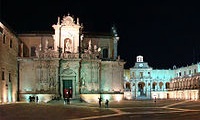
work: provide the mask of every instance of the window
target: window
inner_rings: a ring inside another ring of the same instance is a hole
[[[108,49],[103,49],[103,58],[108,58]]]
[[[140,77],[143,78],[143,72],[140,72]]]
[[[195,70],[194,68],[194,74],[198,73],[197,72],[196,68]]]
[[[9,73],[9,82],[11,82],[11,73]]]
[[[3,34],[3,29],[4,28],[0,27],[0,34]]]
[[[184,71],[184,75],[186,75],[186,71]]]
[[[5,80],[5,73],[6,72],[2,71],[2,80]]]
[[[6,41],[6,37],[4,33],[3,35],[3,43],[4,45]]]
[[[10,39],[10,47],[11,49],[13,45],[12,44],[12,39]]]
[[[128,81],[126,84],[126,89],[131,89],[130,84]]]
[[[181,77],[181,72],[179,72],[179,77]]]
[[[32,46],[34,47],[31,47],[31,56],[36,56],[35,49],[36,51],[36,47]]]
[[[132,72],[132,78],[135,78],[135,74],[136,73]]]
[[[189,70],[189,75],[191,75],[191,70]]]

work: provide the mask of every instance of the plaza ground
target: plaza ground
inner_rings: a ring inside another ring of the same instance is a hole
[[[73,101],[69,104],[64,104],[64,101],[59,101],[54,101],[47,103],[23,103],[23,102],[7,104],[0,104],[0,120],[70,120],[68,119],[75,120],[138,120],[136,119],[145,120],[152,120],[159,119],[165,120],[170,119],[174,120],[197,119],[200,117],[200,101],[168,100],[157,100],[155,103],[153,100],[135,101],[129,100],[131,101],[126,101],[126,100],[118,102],[109,102],[109,108],[105,108],[104,102],[103,105],[100,109],[98,103],[83,103],[77,101]]]

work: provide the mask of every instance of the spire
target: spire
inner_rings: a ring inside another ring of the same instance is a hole
[[[60,25],[60,17],[58,17],[57,25]]]
[[[81,25],[79,23],[79,18],[77,18],[77,25]]]

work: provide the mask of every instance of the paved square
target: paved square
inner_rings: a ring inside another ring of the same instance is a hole
[[[146,100],[144,101],[130,101],[110,102],[109,108],[105,108],[105,104],[101,107],[103,108],[99,108],[98,103],[93,103],[87,104],[89,103],[72,102],[68,105],[67,103],[65,106],[63,101],[56,101],[48,103],[38,103],[40,104],[32,103],[22,103],[0,104],[0,120],[59,120],[67,120],[71,119],[78,120],[84,120],[89,119],[94,120],[134,120],[143,119],[141,120],[150,119],[161,119],[165,120],[170,119],[182,120],[187,119],[198,119],[200,116],[200,101],[190,101],[168,100],[159,100],[155,103],[151,100]]]

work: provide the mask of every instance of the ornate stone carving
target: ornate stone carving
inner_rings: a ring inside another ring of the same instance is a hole
[[[63,19],[61,24],[64,25],[74,25],[74,22],[72,17],[68,15],[69,16],[63,16]]]

